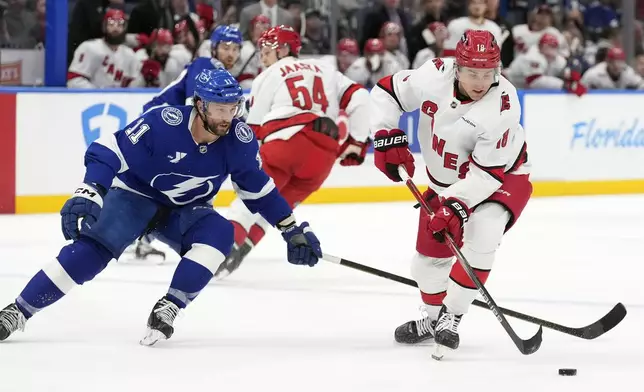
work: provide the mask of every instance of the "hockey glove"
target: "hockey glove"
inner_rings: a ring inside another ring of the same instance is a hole
[[[449,198],[444,200],[441,206],[429,222],[428,227],[434,234],[434,238],[441,243],[445,241],[444,232],[450,233],[457,243],[459,243],[463,232],[463,225],[469,219],[470,212],[467,206],[459,200],[455,198]]]
[[[157,61],[152,59],[147,59],[142,62],[141,73],[148,87],[159,86],[159,76],[161,72],[162,68],[161,64]]]
[[[581,82],[581,73],[573,69],[568,68],[564,72],[564,90],[570,93],[575,94],[580,97],[584,95],[587,91],[587,88]]]
[[[61,210],[61,221],[63,234],[66,240],[77,240],[80,234],[79,220],[81,228],[88,229],[98,220],[103,204],[103,197],[106,192],[102,186],[94,184],[90,185],[86,184],[82,184],[76,190],[71,198],[66,202]]]
[[[364,162],[368,147],[369,147],[370,141],[368,138],[366,142],[360,142],[356,140],[350,135],[349,135],[348,139],[344,142],[340,148],[339,152],[339,156],[342,158],[340,162],[341,166],[355,166],[360,165]]]
[[[374,141],[374,157],[376,167],[390,178],[393,182],[400,182],[402,180],[398,173],[398,166],[403,164],[410,177],[413,177],[415,169],[413,155],[409,149],[407,136],[401,129],[393,129],[389,131],[382,129],[375,134]]]
[[[322,256],[322,253],[319,240],[312,231],[309,226],[308,222],[304,222],[298,227],[294,222],[290,225],[285,227],[277,226],[282,232],[283,239],[287,242],[287,258],[290,263],[298,265],[305,265],[314,266]]]

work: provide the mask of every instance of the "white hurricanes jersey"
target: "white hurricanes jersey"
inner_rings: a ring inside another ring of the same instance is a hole
[[[465,32],[471,30],[485,30],[491,32],[499,45],[501,45],[502,39],[502,29],[494,22],[486,18],[482,24],[476,24],[470,17],[461,17],[453,20],[447,25],[448,33],[448,37],[444,44],[444,56],[454,56],[456,45],[462,37]]]
[[[630,66],[626,66],[620,75],[618,80],[614,81],[608,73],[606,62],[601,62],[588,69],[583,75],[581,81],[585,86],[591,89],[644,89],[644,80]]]
[[[139,62],[136,57],[134,51],[125,45],[119,45],[115,51],[101,38],[83,42],[76,50],[68,71],[67,87],[76,88],[109,88],[134,86],[139,83],[132,83],[139,76]]]
[[[340,110],[345,110],[350,120],[351,128],[349,132],[356,140],[364,142],[369,137],[369,94],[367,90],[346,77],[323,61],[312,59],[300,59],[292,57],[285,57],[263,71],[252,83],[249,114],[246,121],[255,131],[259,139],[265,142],[277,139],[287,140],[305,126],[320,117],[328,117],[335,121]]]
[[[192,55],[188,49],[182,44],[174,44],[170,52],[169,56],[164,69],[170,81],[177,79],[181,73],[190,62],[192,62]]]
[[[518,88],[563,89],[564,81],[560,79],[567,65],[566,59],[559,54],[552,62],[548,62],[547,58],[540,52],[538,46],[533,46],[527,52],[517,56],[508,68],[504,71],[504,75]]]
[[[387,52],[390,54],[394,57],[395,61],[397,61],[400,67],[400,69],[409,69],[410,65],[408,57],[403,52],[399,50],[396,50],[392,52]]]
[[[438,58],[426,63],[418,69],[403,71],[384,79],[371,92],[371,129],[373,133],[381,129],[397,128],[402,111],[410,112],[420,108],[420,115],[418,127],[418,138],[430,181],[430,187],[442,197],[456,197],[472,209],[499,189],[506,173],[529,174],[526,151],[525,132],[519,123],[521,111],[516,89],[504,76],[480,101],[459,101],[455,96],[455,85],[454,80],[455,64],[452,58]]]
[[[367,64],[367,60],[365,57],[361,57],[354,61],[350,67],[345,71],[345,75],[350,79],[365,86],[375,86],[380,79],[386,76],[391,75],[403,69],[400,64],[392,54],[386,51],[385,54],[380,57],[382,63],[377,71],[373,72],[368,69]]]
[[[559,44],[560,52],[562,55],[567,56],[568,51],[567,46],[567,41],[561,32],[557,29],[553,27],[548,27],[542,30],[531,30],[527,24],[520,24],[522,25],[517,25],[512,28],[512,34],[515,45],[515,57],[522,53],[526,53],[531,48],[538,45],[539,41],[544,34],[548,33],[556,37]]]
[[[251,87],[253,79],[261,72],[261,66],[259,52],[254,44],[249,39],[243,42],[240,52],[240,57],[233,67],[231,72],[237,79],[242,87],[242,88],[247,89]]]

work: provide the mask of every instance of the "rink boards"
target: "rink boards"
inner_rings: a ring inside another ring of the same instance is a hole
[[[56,213],[82,179],[84,173],[83,156],[88,145],[103,133],[116,131],[135,119],[141,112],[142,105],[152,97],[156,90],[76,90],[48,88],[38,89],[0,89],[0,128],[3,136],[0,145],[0,213]],[[617,91],[595,91],[581,98],[554,92],[532,91],[520,94],[523,111],[522,122],[528,133],[528,147],[536,196],[644,193],[644,93]],[[347,168],[337,165],[323,187],[306,202],[314,203],[373,202],[411,200],[411,196],[405,187],[393,184],[373,166],[371,153],[363,166]],[[419,169],[414,178],[421,184],[427,182],[419,152],[416,129],[419,113],[415,112],[401,116],[400,127],[409,133]],[[226,183],[215,201],[215,205],[227,205],[234,196],[230,184]]]

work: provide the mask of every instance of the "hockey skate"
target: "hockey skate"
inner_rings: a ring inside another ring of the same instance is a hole
[[[418,320],[413,320],[405,323],[396,328],[394,336],[396,342],[406,344],[417,344],[434,338],[434,331],[436,323],[436,320],[431,318],[425,308],[421,305],[421,313],[423,317]]]
[[[3,341],[16,331],[19,330],[24,331],[25,325],[27,320],[23,314],[14,302],[0,311],[0,341]]]
[[[443,305],[439,313],[435,329],[435,342],[436,344],[434,354],[432,354],[432,358],[438,360],[442,359],[446,351],[451,350],[455,350],[458,348],[460,341],[458,331],[458,326],[463,315],[458,315],[449,312],[445,306]]]
[[[160,340],[162,339],[167,340],[173,335],[174,331],[173,323],[180,310],[178,306],[164,297],[156,303],[148,319],[146,336],[139,343],[146,346],[152,346]]]
[[[252,249],[253,245],[247,238],[241,246],[233,245],[233,249],[228,256],[220,265],[214,275],[215,280],[221,280],[228,276],[237,269],[238,269],[244,259]]]

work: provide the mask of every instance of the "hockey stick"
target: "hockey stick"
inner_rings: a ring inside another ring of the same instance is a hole
[[[477,287],[479,292],[487,304],[488,308],[491,310],[517,347],[522,354],[527,355],[531,354],[537,351],[541,345],[542,339],[543,327],[539,325],[539,329],[535,335],[529,339],[524,340],[519,337],[508,322],[485,287],[475,274],[472,268],[460,250],[451,234],[444,232],[445,242],[452,252],[467,274]],[[433,212],[412,180],[407,173],[403,166],[398,166],[398,173],[423,209],[431,216],[434,216]]]
[[[520,320],[539,325],[566,334],[585,339],[590,340],[597,338],[612,329],[623,320],[627,313],[626,309],[622,303],[618,303],[611,311],[595,322],[584,327],[575,328],[562,325],[502,307],[498,307],[499,311],[505,315]],[[397,275],[329,254],[323,254],[323,260],[340,265],[373,275],[397,282],[413,287],[418,288],[417,284],[414,280]],[[472,305],[483,308],[488,309],[487,304],[478,300],[474,300]]]

